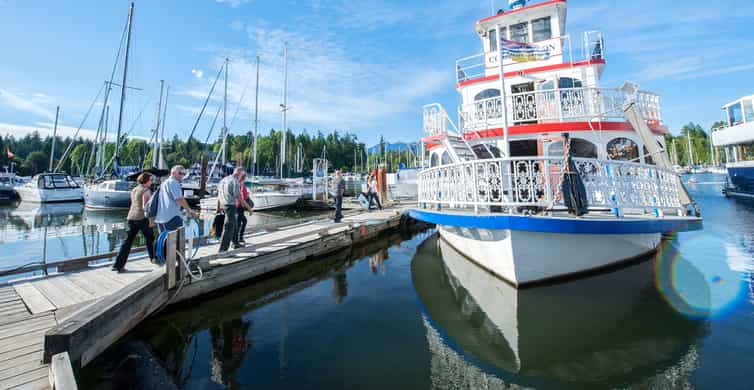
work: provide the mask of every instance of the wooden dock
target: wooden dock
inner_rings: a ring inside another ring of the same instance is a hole
[[[370,239],[387,230],[396,228],[401,224],[406,207],[395,207],[369,213],[352,213],[335,225],[331,220],[319,219],[282,227],[269,226],[261,231],[252,231],[245,236],[247,247],[217,254],[219,243],[201,246],[195,258],[203,273],[201,279],[195,279],[186,273],[175,253],[168,252],[167,266],[157,266],[144,259],[128,261],[128,272],[119,274],[110,270],[111,263],[91,265],[78,259],[70,261],[80,266],[74,269],[62,267],[65,271],[43,278],[21,279],[0,287],[0,388],[51,388],[53,378],[67,376],[68,357],[74,367],[85,365],[149,316],[169,305],[188,300],[279,269]],[[181,232],[171,235],[172,247],[183,253]],[[57,375],[49,363],[57,355],[64,364],[56,364]]]

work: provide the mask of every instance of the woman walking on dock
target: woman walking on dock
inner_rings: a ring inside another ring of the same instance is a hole
[[[146,246],[151,260],[155,260],[153,222],[148,219],[145,212],[147,202],[151,197],[152,174],[145,172],[138,176],[137,181],[138,185],[131,191],[131,205],[127,217],[128,227],[127,238],[123,243],[117,256],[116,261],[112,269],[120,273],[125,271],[125,265],[129,255],[135,238],[140,231],[146,239]]]
[[[246,178],[246,173],[245,171],[241,173],[239,178],[240,192],[239,200],[236,202],[236,206],[238,215],[237,232],[237,241],[241,246],[245,246],[244,234],[247,223],[247,219],[244,212],[244,207],[241,201],[244,201],[249,207],[249,214],[251,215],[254,205],[251,199],[247,188],[245,184]]]

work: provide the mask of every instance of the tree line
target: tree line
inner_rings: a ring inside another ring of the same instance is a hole
[[[311,170],[313,158],[326,157],[330,162],[331,167],[354,171],[365,171],[368,158],[365,145],[359,141],[356,135],[347,132],[342,134],[336,131],[324,134],[320,131],[310,135],[306,130],[296,135],[289,129],[286,135],[286,157],[285,172],[287,176],[307,175]],[[13,168],[19,175],[28,176],[48,171],[52,141],[50,136],[42,137],[36,132],[20,137],[10,134],[0,135],[0,167]],[[203,157],[212,162],[221,150],[221,139],[208,144],[193,137],[185,141],[176,135],[163,144],[163,155],[168,166],[180,164],[188,167],[200,162]],[[60,167],[62,171],[75,175],[86,175],[93,172],[95,145],[91,140],[57,136],[53,168],[57,165],[65,150],[71,145],[69,155]],[[279,172],[280,145],[282,141],[282,131],[271,129],[268,133],[257,137],[257,173],[263,175],[273,175]],[[152,165],[152,145],[141,139],[130,138],[121,140],[120,165],[148,168]],[[253,138],[251,131],[244,134],[231,134],[227,136],[226,158],[238,166],[252,167]],[[115,151],[114,141],[106,144],[103,162],[111,162]],[[295,164],[298,159],[301,164]]]
[[[665,136],[668,152],[672,162],[682,166],[688,166],[692,156],[694,165],[704,165],[721,164],[725,162],[725,154],[722,148],[711,148],[711,133],[716,129],[725,126],[721,120],[713,123],[709,130],[705,131],[701,125],[691,122],[682,127],[679,135],[675,136],[669,134]],[[689,144],[690,146],[691,153],[689,153]]]

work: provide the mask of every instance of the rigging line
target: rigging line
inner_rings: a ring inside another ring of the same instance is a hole
[[[116,139],[116,142],[119,142],[121,146],[126,144],[125,142],[137,123],[141,118],[143,113],[151,101],[151,98],[145,102],[137,117],[133,122],[129,130],[122,135],[122,141]],[[109,161],[104,167],[103,172],[107,171],[110,167],[114,161],[116,155],[113,155]]]
[[[85,115],[75,133],[71,139],[71,141],[65,151],[63,155],[59,161],[53,172],[57,172],[61,167],[68,155],[81,129],[85,123],[89,116],[97,100],[102,92],[104,88],[104,84],[99,90],[97,94],[90,105]]]
[[[204,102],[201,110],[193,127],[188,139],[191,139],[193,136],[204,112],[213,92],[221,74],[222,74],[224,67],[225,69],[225,64],[223,64],[220,69],[210,90],[207,97]]]
[[[208,133],[204,143],[206,144],[204,145],[208,145],[209,138],[210,138],[214,128],[216,124],[216,122],[222,109],[222,106],[219,106]]]

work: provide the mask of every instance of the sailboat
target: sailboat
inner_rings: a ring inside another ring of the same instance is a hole
[[[120,105],[117,132],[115,144],[115,153],[113,167],[113,173],[118,178],[100,181],[89,185],[85,188],[85,204],[87,208],[98,209],[121,209],[130,207],[130,192],[135,184],[125,180],[121,177],[120,160],[121,133],[122,127],[127,80],[128,62],[131,40],[132,26],[134,7],[133,1],[130,6],[127,27],[126,47],[121,91]],[[113,83],[109,83],[107,92]],[[109,93],[104,96],[106,101]],[[103,149],[100,153],[104,153]]]

